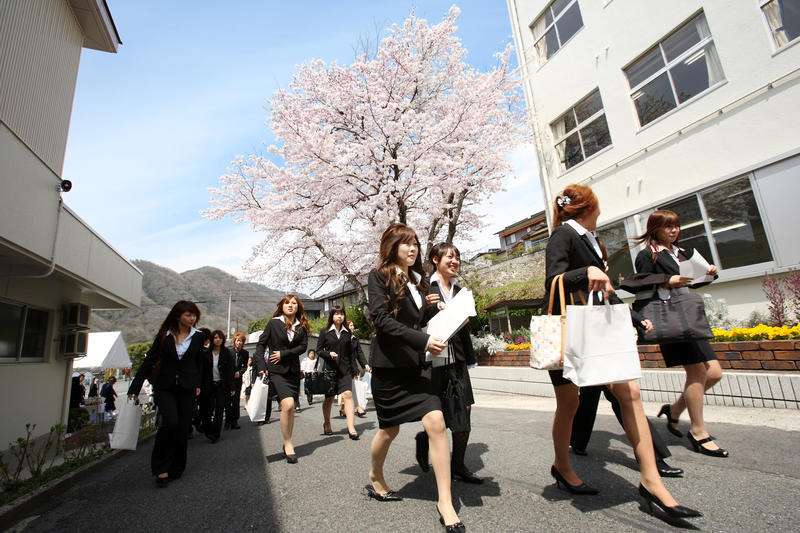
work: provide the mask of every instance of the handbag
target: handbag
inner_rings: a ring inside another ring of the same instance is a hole
[[[306,390],[313,394],[317,394],[329,396],[335,395],[338,381],[335,370],[328,370],[323,360],[323,371],[318,371],[320,359],[318,358],[314,371],[305,375],[306,380],[305,385]]]
[[[609,304],[607,297],[601,305],[593,305],[593,293],[590,291],[587,305],[566,305],[567,333],[565,338],[563,376],[579,387],[598,385],[632,380],[641,378],[641,370],[635,332],[631,318],[630,310],[626,304]]]
[[[367,406],[367,383],[360,379],[356,378],[353,381],[353,395],[357,405],[361,409],[366,410]]]
[[[661,300],[656,293],[656,297],[647,301],[639,310],[643,317],[650,320],[655,328],[649,332],[640,332],[640,337],[644,343],[667,343],[684,342],[693,340],[710,339],[713,335],[705,311],[705,307],[702,297],[698,294],[691,292],[687,290],[683,291],[670,290],[670,297],[666,300]]]
[[[543,316],[532,316],[530,323],[530,367],[545,370],[554,370],[562,367],[564,359],[564,340],[567,329],[567,318],[564,312],[566,307],[563,274],[558,274],[551,282],[547,314]],[[552,315],[556,287],[558,290],[561,315]]]
[[[441,400],[443,414],[446,426],[453,432],[469,432],[471,429],[470,425],[469,406],[465,403],[463,385],[455,367],[452,363],[449,352],[447,358],[448,364],[443,368],[446,373],[446,383]]]
[[[269,400],[268,395],[268,386],[264,379],[257,379],[252,387],[249,399],[246,404],[246,411],[252,422],[263,422],[266,418],[266,412],[267,404]]]
[[[113,431],[109,436],[109,447],[112,449],[135,450],[137,445],[142,414],[140,406],[130,399],[126,398],[118,410],[118,414]]]

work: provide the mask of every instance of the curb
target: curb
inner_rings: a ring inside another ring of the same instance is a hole
[[[11,528],[26,516],[30,514],[47,499],[64,492],[77,482],[79,478],[100,469],[104,464],[131,451],[129,450],[115,450],[93,462],[87,464],[26,494],[7,504],[0,507],[0,532]],[[137,447],[155,436],[155,431],[151,434],[140,440]]]

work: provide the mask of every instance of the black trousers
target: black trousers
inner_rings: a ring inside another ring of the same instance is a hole
[[[221,434],[223,419],[227,398],[226,389],[221,382],[216,382],[206,386],[203,393],[205,406],[204,413],[204,421],[203,425],[205,434],[212,437],[217,437]]]
[[[225,413],[225,420],[226,426],[230,426],[237,425],[240,417],[240,400],[243,383],[241,379],[234,380],[233,393],[234,394],[227,397]]]
[[[580,391],[580,400],[578,409],[573,420],[571,440],[571,444],[574,449],[586,449],[590,440],[596,416],[599,399],[601,392],[605,395],[606,399],[610,402],[615,415],[622,427],[623,423],[621,408],[619,402],[605,384],[600,386],[582,387]],[[669,449],[648,418],[648,423],[652,437],[654,451],[657,459],[663,459],[671,456]]]
[[[175,385],[169,389],[156,390],[155,394],[161,421],[156,435],[151,457],[151,471],[153,475],[168,473],[170,477],[176,477],[181,475],[185,469],[187,456],[187,438],[191,425],[194,406],[194,391]]]

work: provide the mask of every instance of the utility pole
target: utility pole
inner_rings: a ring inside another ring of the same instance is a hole
[[[233,291],[229,290],[228,308],[227,315],[227,321],[226,336],[230,336],[231,333],[230,328],[231,314],[232,292]]]

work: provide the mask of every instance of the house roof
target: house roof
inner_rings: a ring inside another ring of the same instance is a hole
[[[542,299],[523,299],[515,300],[501,300],[485,307],[485,311],[491,311],[496,309],[505,308],[515,309],[526,308],[536,308],[540,307],[543,301]]]
[[[115,53],[122,42],[108,6],[105,0],[68,0],[71,8],[82,30],[84,37],[83,47],[106,52]]]
[[[519,230],[536,224],[545,223],[545,231],[546,229],[546,221],[545,212],[541,211],[527,218],[514,223],[506,227],[495,233],[498,235],[505,236],[514,233]]]

